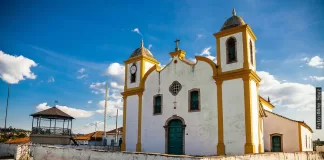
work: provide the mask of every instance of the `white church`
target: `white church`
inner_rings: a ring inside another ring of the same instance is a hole
[[[217,63],[203,56],[195,56],[196,62],[191,62],[185,58],[186,52],[178,47],[179,40],[176,41],[176,47],[174,51],[170,52],[171,60],[164,68],[160,68],[160,63],[144,45],[142,40],[141,46],[135,50],[125,62],[125,85],[123,95],[123,134],[122,151],[150,152],[172,154],[199,155],[233,155],[269,152],[285,152],[312,151],[312,130],[306,123],[286,118],[271,111],[275,107],[268,101],[259,96],[258,89],[261,80],[256,71],[256,65],[255,45],[256,37],[249,25],[244,22],[242,18],[236,15],[235,9],[232,16],[226,20],[219,32],[215,33]]]

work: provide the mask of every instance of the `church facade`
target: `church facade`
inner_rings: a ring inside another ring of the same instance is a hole
[[[125,85],[123,94],[123,136],[122,151],[150,152],[174,154],[201,155],[232,155],[264,152],[264,127],[263,120],[266,116],[266,112],[260,102],[258,91],[259,84],[261,80],[256,72],[255,45],[256,37],[250,27],[233,11],[233,16],[226,21],[219,32],[215,33],[217,53],[217,64],[204,56],[195,56],[196,62],[191,62],[185,58],[186,52],[178,47],[178,41],[176,41],[176,47],[174,51],[170,52],[171,60],[164,68],[160,67],[159,62],[155,59],[150,51],[144,47],[143,40],[140,47],[136,49],[125,63]]]

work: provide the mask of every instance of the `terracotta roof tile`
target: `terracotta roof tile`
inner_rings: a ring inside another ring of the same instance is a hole
[[[56,107],[53,107],[48,109],[32,114],[31,115],[31,116],[36,117],[42,116],[45,117],[60,117],[65,118],[74,119],[73,117],[67,114]]]
[[[11,139],[5,142],[7,144],[18,144],[29,143],[30,141],[30,137],[26,137],[22,138],[19,138],[11,140]]]

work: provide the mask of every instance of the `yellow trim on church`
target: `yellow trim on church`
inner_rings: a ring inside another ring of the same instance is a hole
[[[225,155],[225,151],[224,136],[223,118],[223,114],[222,93],[222,85],[223,81],[221,79],[220,81],[216,81],[217,89],[217,105],[218,123],[218,143],[216,147],[217,151],[217,155]]]
[[[263,98],[264,97],[259,96],[259,99],[262,104],[266,104],[266,106],[272,110],[274,108],[275,108],[272,104]]]

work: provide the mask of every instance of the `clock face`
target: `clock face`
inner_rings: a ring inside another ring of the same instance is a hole
[[[133,64],[130,69],[130,73],[133,74],[135,74],[137,69],[136,65],[134,64]]]

